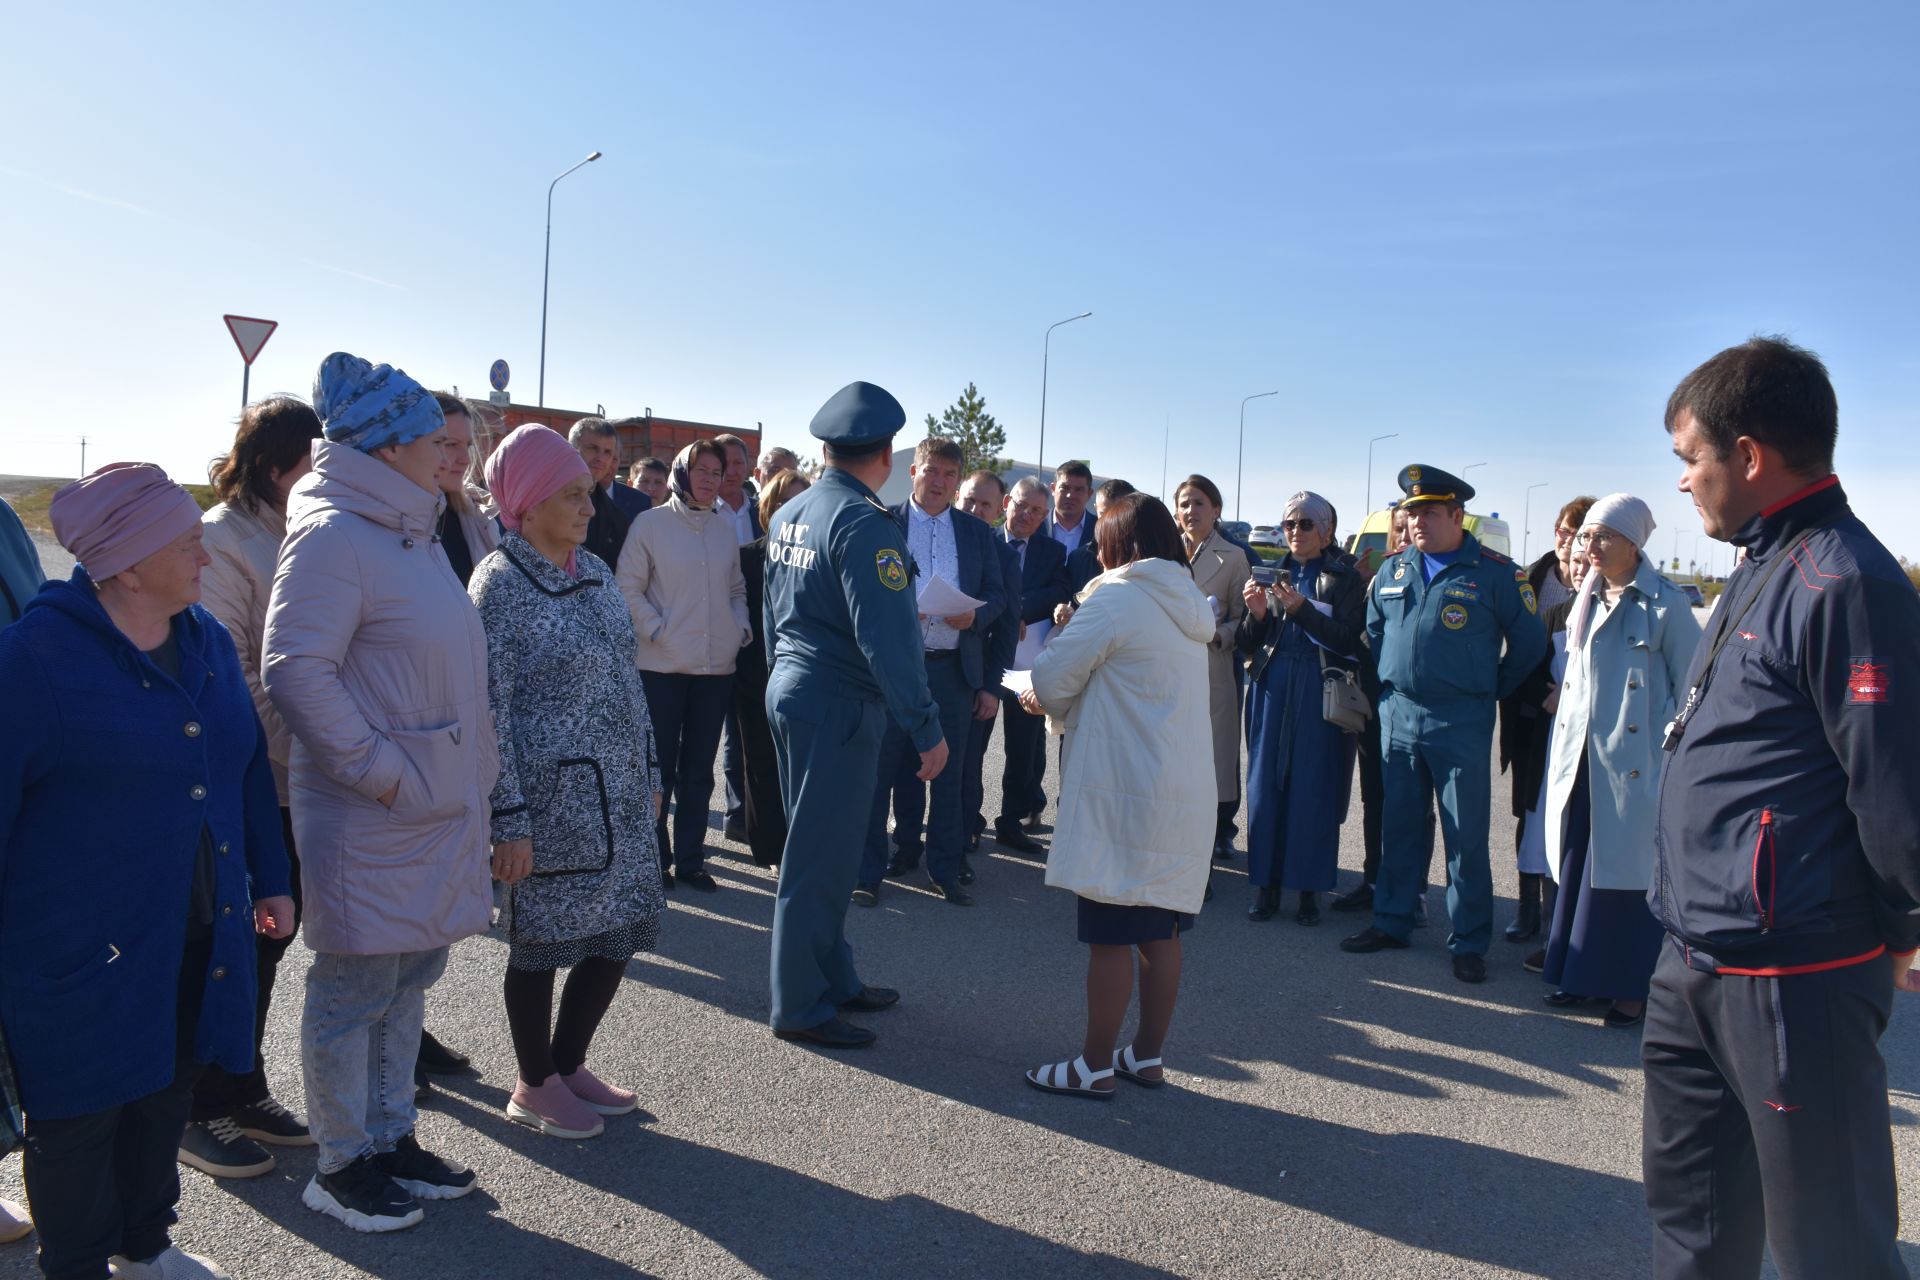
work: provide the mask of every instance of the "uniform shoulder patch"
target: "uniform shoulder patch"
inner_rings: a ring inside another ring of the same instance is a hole
[[[897,549],[887,548],[876,552],[877,572],[881,583],[889,589],[895,591],[904,590],[908,583],[908,577],[903,556]]]
[[[1876,705],[1892,702],[1892,666],[1888,660],[1871,656],[1855,657],[1850,660],[1847,703],[1851,705]]]
[[[1537,613],[1537,599],[1535,591],[1529,582],[1521,581],[1519,588],[1520,596],[1529,613]]]

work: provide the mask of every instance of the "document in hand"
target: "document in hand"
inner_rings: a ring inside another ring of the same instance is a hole
[[[1018,642],[1013,668],[1024,671],[1030,670],[1053,628],[1051,620],[1044,619],[1026,625],[1026,636]]]
[[[966,613],[984,606],[986,602],[968,595],[936,573],[924,581],[918,591],[918,612],[925,617],[944,617]]]

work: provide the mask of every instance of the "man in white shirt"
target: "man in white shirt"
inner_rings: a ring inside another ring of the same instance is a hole
[[[751,456],[744,441],[729,433],[714,437],[728,461],[715,506],[716,515],[732,524],[738,546],[745,546],[761,536],[755,496],[746,484],[751,464]],[[726,839],[743,844],[747,837],[744,806],[744,760],[737,712],[730,707],[725,718],[722,757],[726,805],[723,832]]]
[[[1092,474],[1085,462],[1069,461],[1056,469],[1054,489],[1054,517],[1049,526],[1052,536],[1064,546],[1069,555],[1083,545],[1092,546],[1093,520],[1087,516],[1087,507],[1092,494]]]

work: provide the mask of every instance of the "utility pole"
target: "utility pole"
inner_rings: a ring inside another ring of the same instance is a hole
[[[80,439],[80,465],[79,476],[83,477],[87,475],[86,464],[86,458],[87,438],[83,435]]]

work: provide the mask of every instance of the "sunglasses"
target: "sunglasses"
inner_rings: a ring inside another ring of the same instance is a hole
[[[1302,531],[1312,531],[1315,527],[1315,521],[1309,517],[1296,520],[1282,520],[1281,525],[1283,532]]]

